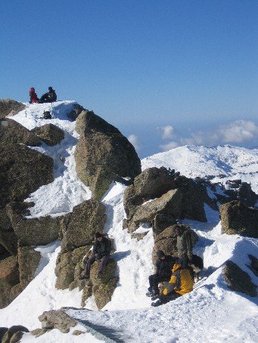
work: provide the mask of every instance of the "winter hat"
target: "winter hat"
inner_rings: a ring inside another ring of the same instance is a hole
[[[33,87],[31,87],[30,90],[30,92],[35,92],[35,88]]]
[[[49,92],[50,91],[53,91],[53,88],[52,87],[48,87]]]
[[[159,259],[165,256],[164,252],[162,250],[158,250],[157,252],[157,256]]]
[[[104,236],[99,232],[98,231],[95,235],[95,238],[99,238]]]

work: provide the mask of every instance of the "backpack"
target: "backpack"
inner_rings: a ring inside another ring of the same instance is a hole
[[[52,117],[50,111],[44,111],[43,116],[44,119],[52,119]]]

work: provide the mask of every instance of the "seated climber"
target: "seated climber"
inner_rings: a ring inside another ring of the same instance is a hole
[[[31,104],[40,102],[39,101],[39,100],[34,87],[31,87],[29,91],[29,96],[30,98],[29,103]]]
[[[162,250],[158,250],[157,252],[157,256],[158,258],[156,262],[156,269],[155,274],[149,276],[149,286],[148,291],[146,294],[147,296],[154,297],[158,295],[159,294],[158,283],[164,281],[168,281],[170,278],[171,274],[171,270],[174,264],[176,259],[173,257],[169,255],[165,255],[163,251]]]
[[[51,103],[56,101],[57,100],[57,96],[55,91],[52,87],[48,87],[48,92],[42,95],[39,101],[41,103]]]
[[[159,283],[159,293],[158,300],[150,305],[155,307],[166,303],[192,291],[193,289],[193,280],[191,275],[189,269],[183,268],[181,264],[178,262],[174,264],[172,270],[172,274],[169,282]]]
[[[103,273],[109,259],[111,251],[111,240],[104,235],[104,234],[97,232],[95,235],[95,242],[93,246],[92,252],[90,257],[86,259],[85,269],[81,276],[83,278],[88,278],[90,277],[90,273],[91,265],[96,261],[100,261],[100,264],[98,273],[98,277],[100,277]]]

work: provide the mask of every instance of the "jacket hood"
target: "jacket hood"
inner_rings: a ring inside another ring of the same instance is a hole
[[[175,263],[172,269],[172,272],[175,272],[183,267],[181,265],[180,263]]]

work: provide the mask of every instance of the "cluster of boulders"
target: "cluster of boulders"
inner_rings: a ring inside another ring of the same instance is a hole
[[[82,307],[89,296],[94,295],[98,308],[104,307],[110,300],[118,280],[116,261],[111,258],[102,277],[97,277],[98,261],[93,264],[89,281],[82,280],[80,276],[83,269],[82,257],[89,252],[96,232],[103,232],[106,221],[106,209],[101,200],[114,180],[129,185],[124,194],[124,207],[126,215],[123,225],[133,237],[142,238],[145,233],[137,232],[139,227],[152,227],[155,241],[154,250],[162,250],[166,253],[176,255],[176,235],[174,229],[180,219],[188,219],[206,222],[205,204],[221,212],[222,232],[230,234],[240,234],[246,236],[258,237],[257,223],[258,219],[257,209],[253,208],[258,197],[248,184],[237,181],[221,192],[216,192],[217,188],[206,180],[188,178],[173,170],[163,168],[151,168],[141,171],[141,162],[132,144],[113,126],[92,112],[85,109],[79,105],[75,105],[73,109],[67,116],[72,121],[76,120],[76,129],[80,136],[76,148],[75,156],[77,173],[82,182],[92,190],[92,198],[75,207],[71,213],[58,217],[27,218],[31,204],[23,202],[27,197],[41,186],[53,181],[53,159],[28,147],[42,144],[57,145],[65,138],[65,133],[53,124],[47,124],[30,131],[11,119],[10,115],[24,109],[24,105],[10,100],[0,101],[0,282],[0,308],[7,306],[27,285],[33,278],[40,260],[40,254],[34,250],[35,246],[47,244],[57,239],[61,239],[61,250],[58,256],[56,266],[56,287],[62,289],[78,287],[83,290]],[[229,275],[233,265],[228,265],[224,275]],[[214,191],[211,198],[207,192],[208,187]],[[192,231],[193,241],[197,241],[197,235]]]
[[[83,257],[90,250],[96,232],[103,232],[106,220],[105,207],[100,200],[113,181],[128,182],[141,172],[141,165],[140,160],[133,146],[118,130],[91,111],[75,104],[73,109],[67,114],[67,118],[72,121],[76,120],[76,129],[80,135],[76,150],[76,166],[79,178],[91,189],[93,195],[91,199],[75,207],[72,212],[60,217],[54,217],[48,216],[28,219],[29,209],[33,204],[23,202],[27,197],[41,186],[53,181],[53,159],[29,148],[29,146],[37,146],[43,143],[52,146],[60,143],[65,134],[61,129],[52,124],[47,124],[30,131],[18,123],[11,119],[11,115],[25,109],[24,105],[11,100],[2,100],[0,104],[0,177],[1,192],[0,199],[0,308],[7,306],[27,285],[34,277],[40,258],[40,253],[33,249],[38,245],[45,245],[57,239],[61,239],[61,250],[58,257],[55,271],[57,276],[56,287],[60,289],[80,287],[83,291],[82,305],[91,294],[95,296],[97,307],[102,308],[110,300],[118,279],[116,262],[111,258],[101,279],[97,277],[97,262],[92,268],[90,280],[86,282],[80,278],[83,267],[81,262]]]

